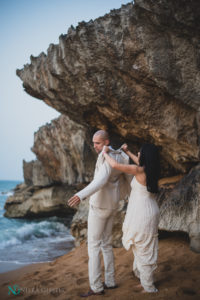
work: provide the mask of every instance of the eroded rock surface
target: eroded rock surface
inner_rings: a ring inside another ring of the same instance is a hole
[[[87,128],[71,120],[67,116],[61,115],[60,117],[51,121],[52,122],[41,127],[34,135],[34,143],[32,150],[36,155],[38,159],[41,163],[46,173],[53,183],[75,184],[83,182],[88,182],[92,179],[96,156],[94,152],[89,131]]]
[[[24,159],[23,162],[23,170],[24,180],[27,185],[40,186],[40,187],[45,186],[43,187],[51,185],[53,182],[54,181],[50,178],[48,176],[45,171],[43,164],[38,160],[33,160],[29,162],[26,162]]]
[[[190,238],[190,245],[191,249],[195,251],[200,252],[200,164],[195,167],[185,176],[181,179],[179,183],[172,188],[168,189],[161,189],[160,193],[158,197],[158,202],[160,206],[160,213],[161,211],[159,227],[161,230],[174,231],[183,231],[188,233]]]
[[[73,215],[76,210],[71,208],[66,205],[67,200],[78,190],[74,187],[70,186],[58,186],[44,187],[28,186],[25,184],[21,184],[23,185],[18,186],[13,196],[10,196],[7,200],[4,207],[6,211],[4,215],[5,217],[14,218],[34,218],[54,216],[66,216]]]
[[[25,90],[29,94],[42,100],[62,113],[67,115],[78,123],[86,124],[93,128],[108,128],[112,135],[118,134],[134,145],[140,146],[143,141],[152,141],[162,147],[161,155],[164,162],[162,169],[166,171],[163,175],[173,175],[180,172],[186,172],[199,161],[199,144],[200,122],[199,112],[200,92],[200,73],[199,64],[200,60],[199,21],[200,11],[198,1],[172,0],[153,1],[141,0],[135,0],[135,6],[132,2],[124,5],[120,9],[112,11],[104,16],[86,23],[82,22],[75,28],[70,28],[67,34],[60,36],[58,45],[50,45],[46,54],[42,53],[37,57],[31,57],[31,63],[25,65],[23,69],[17,71],[17,75],[22,79]]]

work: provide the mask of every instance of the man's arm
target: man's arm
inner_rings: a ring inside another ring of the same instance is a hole
[[[110,166],[105,160],[104,163],[102,165],[99,169],[95,177],[88,186],[87,186],[82,190],[77,193],[72,197],[68,200],[68,202],[69,206],[73,206],[79,204],[81,200],[92,195],[93,194],[103,187],[107,182],[110,176],[112,168]]]

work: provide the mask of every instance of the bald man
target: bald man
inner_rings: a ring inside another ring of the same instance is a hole
[[[103,147],[110,145],[109,137],[107,132],[103,130],[98,130],[93,137],[93,143],[95,151],[98,153],[98,157],[95,169],[94,179],[92,181],[89,185],[69,199],[68,204],[72,206],[79,204],[81,201],[90,196],[90,203],[88,219],[88,249],[89,261],[88,265],[89,269],[89,275],[90,289],[88,293],[80,296],[87,297],[94,295],[99,295],[104,294],[104,289],[112,289],[117,287],[114,274],[114,259],[112,247],[112,233],[113,221],[118,205],[120,198],[120,177],[126,175],[117,170],[115,170],[105,161],[103,153]],[[126,157],[122,151],[116,151],[109,146],[110,150],[110,156],[111,156],[120,163],[128,163],[128,157]],[[103,253],[105,272],[105,283],[102,283],[101,276],[100,251]]]

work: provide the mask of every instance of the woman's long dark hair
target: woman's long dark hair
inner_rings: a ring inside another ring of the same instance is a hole
[[[144,170],[146,175],[146,178],[147,190],[152,193],[158,193],[158,181],[160,174],[160,167],[159,152],[157,147],[153,144],[144,144],[141,148],[140,153],[139,166],[144,166]]]

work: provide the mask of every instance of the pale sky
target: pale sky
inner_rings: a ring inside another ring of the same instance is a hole
[[[22,163],[23,159],[30,161],[36,158],[30,149],[33,145],[34,132],[38,130],[39,127],[44,125],[61,114],[45,104],[40,100],[32,97],[23,91],[22,82],[16,75],[16,69],[22,69],[24,64],[30,63],[30,55],[37,56],[43,51],[45,54],[50,43],[58,43],[59,34],[66,34],[68,29],[72,25],[77,26],[78,22],[94,19],[107,13],[112,9],[121,7],[121,5],[132,1],[129,0],[44,0],[0,0],[0,39],[1,43],[0,52],[0,180],[23,180],[23,176]]]

